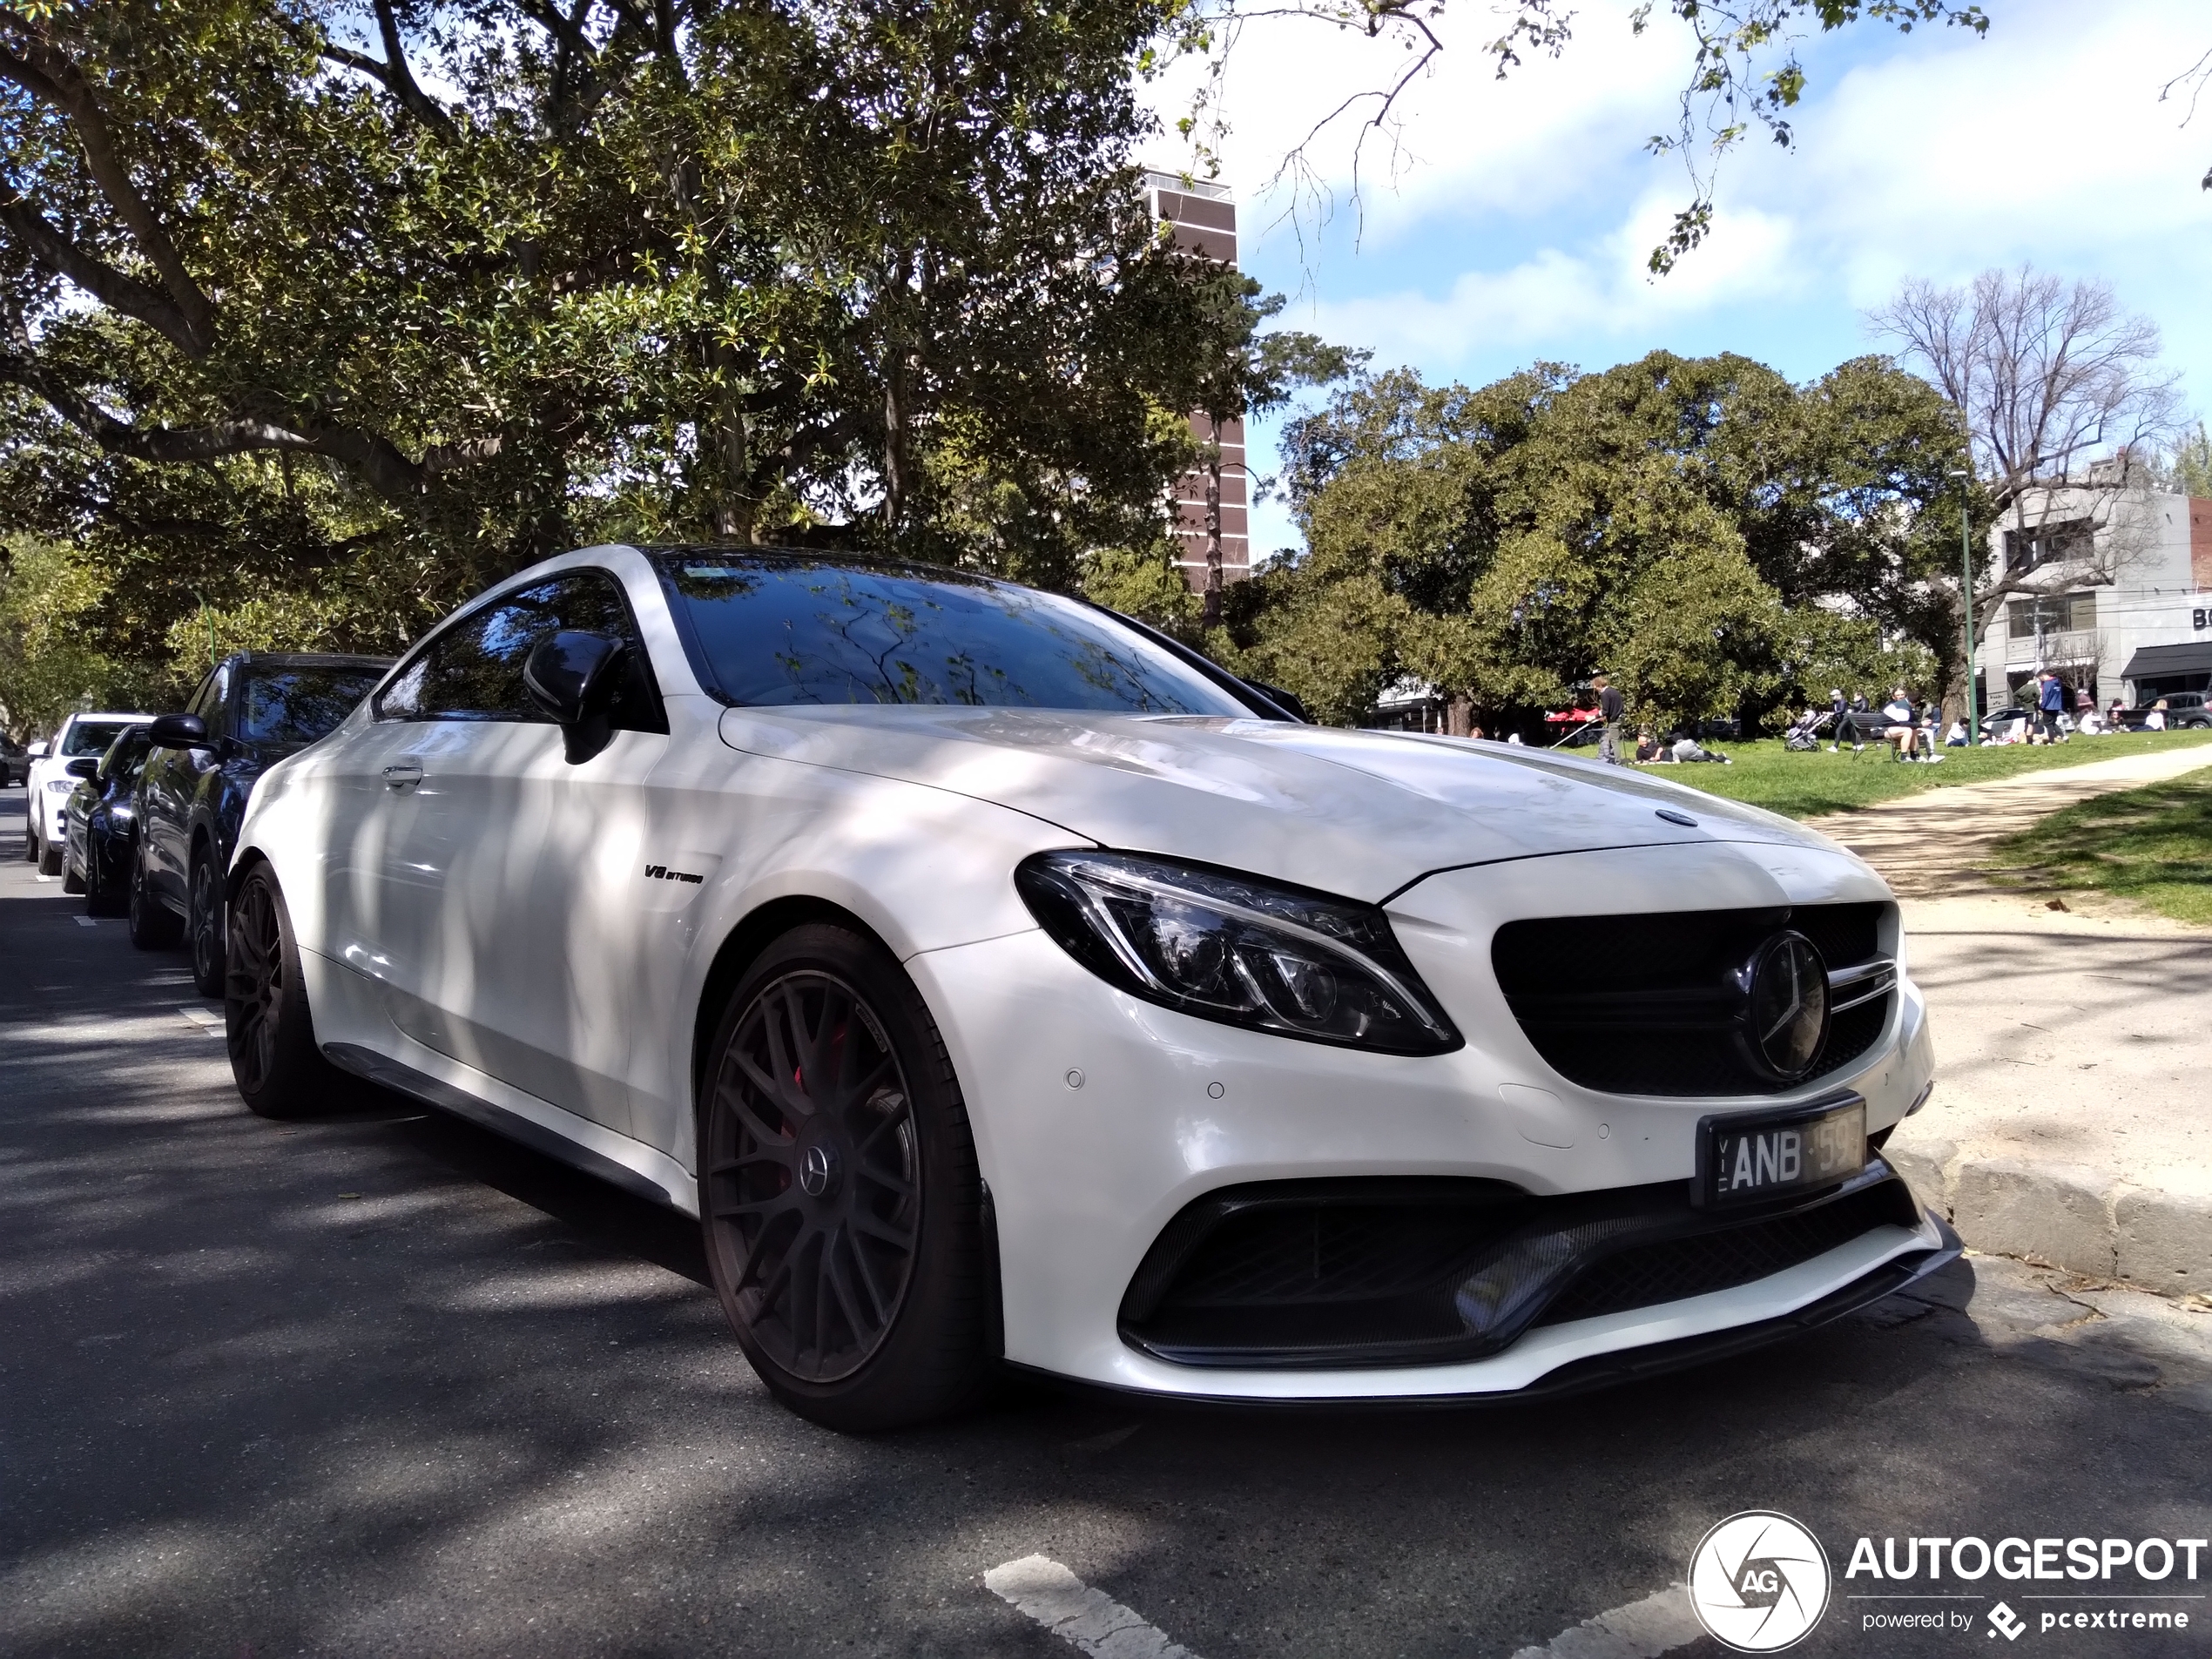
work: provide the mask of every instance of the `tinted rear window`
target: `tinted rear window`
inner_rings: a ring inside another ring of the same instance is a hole
[[[329,667],[254,671],[246,679],[239,711],[239,736],[246,741],[277,745],[301,746],[327,733],[343,720],[382,678],[382,669]]]
[[[687,613],[711,688],[735,705],[924,704],[1248,716],[1252,711],[1171,653],[1089,608],[1062,597],[995,582],[800,561],[663,554],[658,560],[672,602]]]
[[[71,759],[102,755],[118,735],[134,723],[114,721],[80,721],[72,725],[64,737],[60,753]]]

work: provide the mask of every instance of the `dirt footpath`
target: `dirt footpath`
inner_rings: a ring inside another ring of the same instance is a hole
[[[1805,820],[1810,826],[1849,847],[1879,869],[1901,898],[1954,897],[1965,893],[1998,891],[1979,873],[1995,843],[2058,810],[2096,795],[2157,783],[2212,765],[2212,745],[2173,749],[2097,762],[2094,738],[2078,738],[2069,746],[2080,748],[2084,764],[1982,783],[1937,788],[1860,809]],[[1871,751],[1854,765],[1906,765],[1876,756]]]
[[[1994,842],[2075,801],[2212,767],[2212,749],[2188,749],[1934,791],[1811,823],[1877,866],[1903,900],[1910,971],[1929,997],[1939,1063],[1936,1095],[1890,1142],[1890,1154],[1924,1196],[1945,1207],[1969,1245],[2176,1294],[2212,1294],[2212,930],[2171,921],[2104,895],[2067,894],[2066,912],[2047,908],[2047,898],[1994,886],[1978,871]]]

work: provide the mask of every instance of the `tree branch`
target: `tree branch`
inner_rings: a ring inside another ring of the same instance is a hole
[[[0,225],[12,233],[37,260],[113,309],[154,327],[189,356],[200,357],[206,349],[183,314],[163,294],[102,261],[74,244],[23,198],[11,192],[0,199]]]
[[[448,111],[421,91],[408,64],[395,13],[389,0],[374,0],[374,5],[386,55],[382,60],[327,43],[318,48],[320,56],[369,76],[382,84],[402,110],[449,143],[458,138],[458,129]]]
[[[165,229],[137,189],[114,145],[104,111],[77,65],[38,35],[27,38],[21,57],[0,45],[0,76],[64,113],[74,129],[93,180],[158,273],[192,342],[191,355],[200,356],[212,347],[213,305],[191,274]]]
[[[40,364],[10,357],[0,359],[0,380],[30,389],[110,454],[158,464],[192,463],[253,452],[278,451],[319,455],[350,468],[381,500],[413,516],[421,512],[426,481],[426,468],[410,461],[386,439],[347,428],[312,424],[288,426],[252,416],[237,416],[189,428],[142,427],[118,419],[90,397]]]

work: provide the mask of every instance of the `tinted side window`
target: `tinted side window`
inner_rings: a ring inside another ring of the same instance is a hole
[[[239,736],[248,741],[280,746],[302,746],[327,733],[348,715],[381,678],[380,669],[320,667],[261,670],[247,676],[242,689]]]
[[[379,718],[484,720],[542,722],[547,718],[529,700],[523,684],[523,669],[532,650],[552,633],[567,628],[600,632],[630,642],[634,680],[617,711],[617,725],[629,729],[667,730],[655,695],[648,698],[651,679],[624,599],[614,578],[599,571],[578,571],[504,596],[442,631],[418,651],[378,700]]]

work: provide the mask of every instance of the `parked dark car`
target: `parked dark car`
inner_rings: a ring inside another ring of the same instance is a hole
[[[2164,693],[2150,698],[2137,707],[2122,711],[2120,718],[2128,730],[2145,730],[2148,718],[2160,702],[2166,704],[2164,730],[2204,729],[2212,725],[2212,692],[2182,691]]]
[[[0,734],[0,787],[17,786],[27,781],[31,759],[26,747],[3,734]]]
[[[221,995],[224,964],[222,883],[252,786],[267,767],[332,731],[383,677],[390,659],[350,656],[241,652],[225,659],[208,673],[183,712],[162,716],[151,726],[152,745],[139,790],[138,834],[128,897],[131,939],[139,948],[158,948],[188,937],[195,985],[206,996]]]
[[[136,838],[138,789],[151,748],[150,725],[136,724],[120,734],[96,761],[71,760],[66,770],[79,780],[67,804],[63,870],[64,893],[85,894],[88,915],[119,915],[126,907]]]

